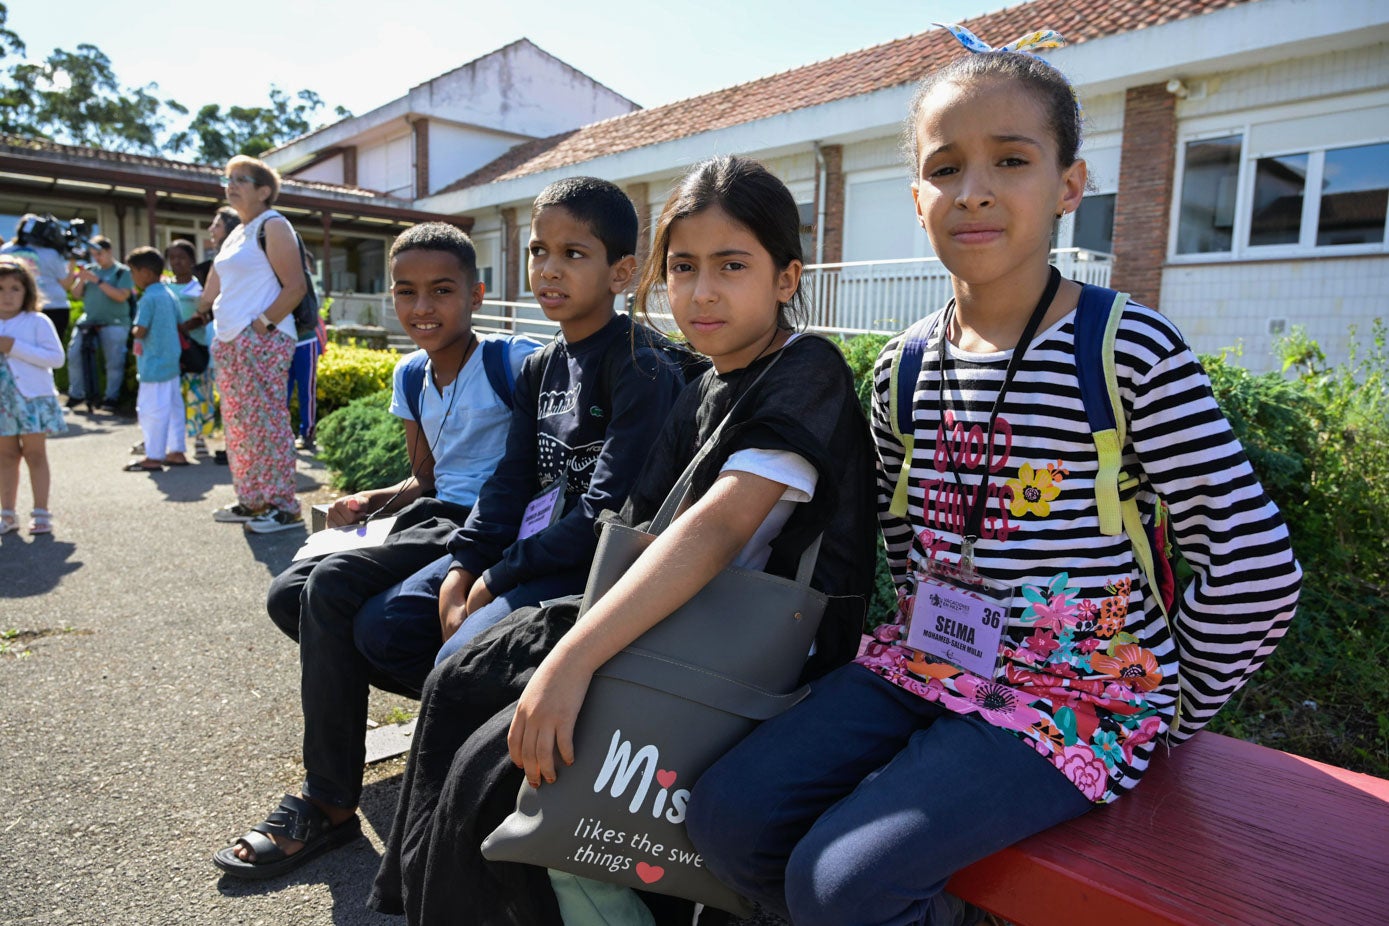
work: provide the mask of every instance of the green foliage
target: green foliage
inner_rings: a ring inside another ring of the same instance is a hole
[[[94,45],[80,43],[74,52],[56,49],[41,63],[22,62],[13,66],[0,90],[0,132],[113,150],[153,154],[160,154],[160,136],[172,116],[185,116],[188,110],[174,100],[157,98],[157,84],[122,88],[106,55]]]
[[[321,97],[312,90],[301,90],[292,97],[273,84],[269,92],[269,105],[252,107],[235,105],[223,109],[219,104],[208,104],[201,107],[190,122],[187,129],[170,138],[169,146],[173,151],[196,145],[195,156],[200,163],[223,164],[236,154],[256,156],[292,138],[308,133],[315,126],[310,118],[325,106]],[[351,114],[339,105],[334,111],[335,117],[341,119]]]
[[[320,358],[318,373],[318,401],[321,415],[343,407],[353,400],[390,389],[395,365],[400,358],[395,352],[371,350],[351,345],[335,344]]]
[[[10,55],[21,59],[0,73],[0,133],[34,139],[152,155],[177,154],[191,147],[200,162],[221,164],[237,153],[256,155],[317,127],[314,118],[325,105],[312,89],[290,94],[272,85],[267,106],[222,106],[215,104],[202,105],[185,128],[173,132],[170,127],[186,118],[190,110],[174,99],[159,99],[157,84],[123,88],[108,57],[94,44],[79,44],[74,51],[55,49],[44,61],[24,61],[26,46],[20,37],[6,27],[7,7],[0,3],[0,60]],[[332,111],[336,119],[351,115],[340,105]]]
[[[1217,719],[1212,728],[1326,762],[1381,776],[1389,776],[1389,677],[1382,668],[1389,655],[1389,551],[1381,520],[1389,505],[1389,364],[1384,325],[1376,322],[1367,351],[1341,367],[1329,368],[1319,346],[1298,329],[1278,346],[1293,381],[1276,375],[1253,376],[1216,358],[1206,358],[1216,395],[1266,489],[1281,508],[1305,574],[1299,610],[1287,636],[1265,666]]]
[[[333,472],[332,483],[343,491],[354,492],[399,482],[410,474],[403,421],[389,412],[391,390],[387,389],[355,400],[322,418],[317,429],[318,455]]]

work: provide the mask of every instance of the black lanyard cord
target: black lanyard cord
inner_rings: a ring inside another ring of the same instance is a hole
[[[983,473],[970,502],[962,536],[961,565],[967,568],[972,564],[974,546],[981,534],[987,500],[987,488],[992,467],[992,456],[997,418],[1005,395],[1031,343],[1059,288],[1061,276],[1056,267],[1051,267],[1048,281],[1011,355],[1004,378],[990,412]],[[938,408],[944,426],[946,369],[949,357],[947,342],[954,311],[953,299],[946,307],[941,326],[940,355],[940,379],[938,385]],[[947,463],[963,495],[965,487],[956,458],[951,451],[948,432],[942,427],[945,438],[943,448]]]

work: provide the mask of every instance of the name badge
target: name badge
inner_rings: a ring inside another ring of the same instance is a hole
[[[957,573],[955,567],[942,564],[919,577],[904,645],[984,679],[993,679],[998,667],[1002,631],[1007,619],[1011,597],[1006,588],[976,575],[967,576]]]
[[[561,477],[532,499],[525,509],[518,534],[518,539],[525,539],[550,526],[560,517],[563,507],[562,502],[565,492],[566,479]]]

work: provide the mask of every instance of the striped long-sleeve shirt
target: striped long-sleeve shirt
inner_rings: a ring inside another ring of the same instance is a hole
[[[992,678],[981,678],[907,648],[900,641],[922,560],[958,561],[965,516],[985,466],[989,416],[1012,353],[970,354],[950,345],[942,405],[938,312],[913,396],[914,451],[909,461],[890,427],[888,393],[892,362],[902,338],[889,342],[876,364],[872,426],[879,454],[879,510],[892,574],[902,602],[897,624],[881,627],[859,662],[903,688],[1012,731],[1048,759],[1094,802],[1111,801],[1138,783],[1159,736],[1180,743],[1205,724],[1271,653],[1293,616],[1301,577],[1281,516],[1262,488],[1215,401],[1205,372],[1172,323],[1149,308],[1126,307],[1115,346],[1115,362],[1127,427],[1124,469],[1143,472],[1147,504],[1155,491],[1169,505],[1174,539],[1195,574],[1166,624],[1124,535],[1102,535],[1094,485],[1098,463],[1076,377],[1073,313],[1033,340],[998,411],[983,527],[974,555],[980,573],[1012,590],[998,667]],[[901,466],[910,466],[908,518],[898,518],[887,510]]]

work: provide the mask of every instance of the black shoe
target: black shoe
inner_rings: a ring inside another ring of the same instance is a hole
[[[70,410],[75,410],[86,400],[81,397],[75,397],[69,396],[65,403],[65,407]]]
[[[99,407],[103,410],[115,413],[119,411],[119,405],[118,400],[112,399],[106,399],[101,402]]]

